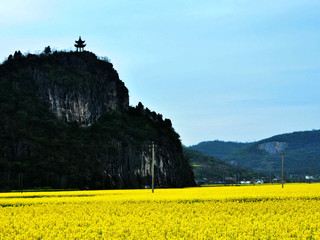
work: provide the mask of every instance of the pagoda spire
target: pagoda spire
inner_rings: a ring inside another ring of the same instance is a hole
[[[84,50],[85,45],[86,47],[85,40],[84,42],[81,38],[81,36],[79,36],[79,40],[76,40],[75,43],[77,44],[73,45],[76,47],[76,51],[79,52],[83,52]]]

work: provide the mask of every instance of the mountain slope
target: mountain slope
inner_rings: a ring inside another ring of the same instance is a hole
[[[270,138],[259,141],[225,157],[225,160],[236,165],[247,168],[251,168],[262,171],[280,173],[281,169],[281,152],[285,151],[285,174],[295,174],[306,175],[304,174],[316,175],[320,174],[320,130],[315,130],[313,131],[304,131],[285,134],[274,136]]]
[[[137,188],[151,185],[151,155],[150,146],[152,141],[156,145],[155,174],[155,182],[158,187],[181,187],[194,185],[192,169],[183,155],[179,136],[172,127],[170,119],[162,119],[162,115],[152,112],[141,104],[134,108],[129,106],[128,91],[110,62],[100,60],[91,52],[55,52],[51,54],[31,55],[24,56],[17,51],[14,56],[10,56],[0,67],[0,189],[40,187],[68,188]]]
[[[207,141],[199,143],[199,144],[188,147],[189,149],[197,151],[205,155],[210,156],[217,158],[222,159],[226,156],[235,152],[244,147],[249,145],[250,143],[229,142],[219,141],[220,140],[216,140],[214,141]]]
[[[224,181],[230,183],[236,183],[240,180],[245,179],[252,179],[252,174],[248,171],[231,165],[222,160],[217,159],[213,157],[204,155],[199,152],[192,150],[188,148],[183,148],[184,154],[191,164],[192,164],[195,176],[195,178],[202,178],[200,179],[206,178],[208,182],[220,182]]]

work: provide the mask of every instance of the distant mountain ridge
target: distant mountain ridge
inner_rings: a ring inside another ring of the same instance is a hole
[[[228,155],[233,153],[237,151],[246,146],[250,145],[250,143],[233,142],[229,141],[227,142],[216,140],[212,141],[208,141],[200,142],[199,144],[188,147],[189,149],[197,151],[203,154],[217,158],[222,159]]]
[[[261,140],[227,156],[224,159],[233,164],[248,168],[253,168],[260,171],[281,173],[281,156],[282,150],[285,154],[285,171],[287,175],[299,174],[300,175],[316,175],[320,174],[320,130],[315,130],[313,131],[304,131],[284,134],[273,136],[273,137]]]
[[[252,143],[243,145],[234,145],[239,147],[232,148],[228,146],[234,146],[230,142],[226,142],[224,148],[231,151],[226,151],[221,156],[219,145],[215,144],[218,143],[223,146],[223,142],[219,141],[207,142],[201,143],[197,145],[188,147],[207,155],[220,154],[220,158],[233,165],[262,172],[280,174],[281,170],[281,153],[285,152],[284,170],[286,175],[320,175],[320,130],[313,130],[311,131],[304,131],[289,133],[278,135]],[[206,149],[202,147],[206,145]]]

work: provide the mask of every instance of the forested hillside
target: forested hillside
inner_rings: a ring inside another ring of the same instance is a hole
[[[224,161],[210,156],[204,155],[198,152],[185,147],[184,147],[183,151],[185,156],[188,160],[193,168],[196,179],[206,179],[205,183],[237,183],[241,180],[251,180],[254,176],[252,172],[232,165]]]
[[[203,154],[217,158],[222,159],[226,156],[237,151],[242,148],[249,145],[250,143],[231,142],[227,142],[216,140],[214,141],[206,141],[199,143],[199,144],[188,147],[189,149],[197,151]]]
[[[281,153],[284,152],[285,166],[285,172],[288,176],[296,174],[303,175],[320,175],[320,130],[315,130],[313,131],[305,131],[290,133],[274,136],[270,138],[259,141],[241,149],[240,150],[225,157],[224,159],[231,163],[242,167],[255,169],[260,171],[280,173],[281,169]]]

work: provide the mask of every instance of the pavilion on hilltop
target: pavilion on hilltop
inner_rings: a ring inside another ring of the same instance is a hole
[[[76,51],[79,52],[83,52],[84,50],[85,45],[86,47],[85,41],[82,40],[81,37],[80,35],[79,40],[75,41],[76,44],[74,46],[76,47]]]

